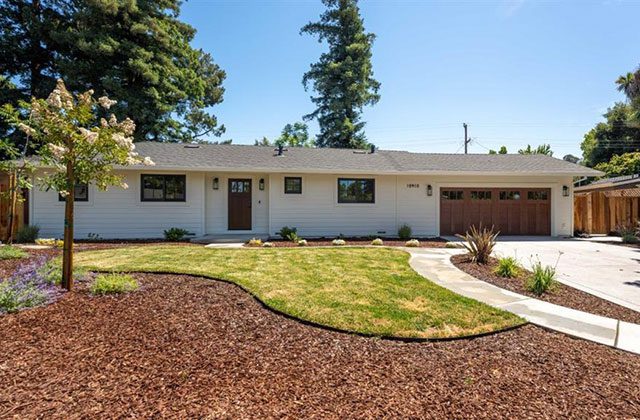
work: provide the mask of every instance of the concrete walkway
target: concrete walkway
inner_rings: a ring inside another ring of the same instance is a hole
[[[534,324],[574,336],[631,352],[640,354],[640,325],[625,322],[564,307],[505,290],[475,278],[461,271],[450,262],[450,256],[463,251],[451,249],[431,249],[405,248],[411,255],[410,264],[415,271],[435,283],[459,294],[516,314]]]

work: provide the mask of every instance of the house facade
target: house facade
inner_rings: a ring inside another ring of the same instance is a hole
[[[195,236],[239,234],[274,237],[283,226],[296,227],[302,237],[369,236],[396,236],[400,225],[409,224],[415,237],[430,237],[464,232],[472,224],[494,225],[504,235],[535,235],[570,236],[573,232],[573,179],[577,176],[596,176],[598,172],[564,161],[541,155],[457,155],[416,153],[394,151],[358,151],[339,149],[295,148],[276,150],[270,147],[235,145],[192,145],[157,143],[139,143],[136,150],[143,156],[149,156],[157,164],[152,167],[136,166],[118,169],[130,188],[111,187],[106,191],[99,191],[92,185],[77,185],[75,235],[79,239],[94,237],[112,239],[161,238],[164,230],[173,227],[185,228]],[[30,222],[40,226],[42,237],[62,237],[64,204],[56,191],[36,188],[31,193],[29,204]]]

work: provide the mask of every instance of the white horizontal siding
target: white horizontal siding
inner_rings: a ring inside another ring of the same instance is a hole
[[[173,227],[183,228],[197,235],[203,235],[204,215],[204,175],[200,173],[186,173],[186,202],[142,202],[140,198],[140,173],[162,173],[181,174],[177,172],[161,172],[150,170],[121,172],[130,188],[111,187],[106,191],[99,191],[91,184],[89,188],[89,202],[75,202],[75,212],[74,235],[76,239],[87,239],[89,234],[96,234],[106,239],[161,238],[164,230]],[[64,203],[59,201],[57,191],[44,191],[35,186],[31,196],[32,223],[40,226],[40,237],[62,237],[64,220]]]

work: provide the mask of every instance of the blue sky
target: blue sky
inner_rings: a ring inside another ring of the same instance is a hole
[[[640,63],[639,1],[534,1],[530,0],[464,1],[385,1],[361,0],[360,5],[366,29],[378,35],[373,50],[374,75],[382,83],[380,103],[364,111],[367,139],[381,148],[429,152],[461,152],[463,133],[462,123],[467,121],[472,142],[469,152],[482,153],[505,144],[511,153],[527,144],[550,143],[557,157],[570,153],[581,155],[579,145],[585,132],[598,122],[606,108],[624,97],[615,90],[614,81],[618,75],[634,70]],[[301,84],[302,75],[326,47],[311,37],[299,35],[299,29],[309,20],[317,20],[324,8],[319,0],[242,0],[238,1],[190,0],[183,5],[181,18],[198,29],[194,45],[211,53],[216,61],[227,73],[224,102],[212,109],[228,130],[223,139],[232,138],[235,143],[250,143],[263,136],[275,138],[286,123],[297,121],[314,108]],[[317,132],[317,124],[310,122],[311,133]]]

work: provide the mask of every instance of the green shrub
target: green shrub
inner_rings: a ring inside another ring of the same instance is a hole
[[[538,296],[541,296],[555,285],[556,268],[551,266],[543,266],[539,259],[533,266],[532,274],[527,280],[525,285],[527,290]]]
[[[48,284],[55,285],[60,285],[62,278],[62,261],[59,259],[54,259],[48,261],[44,264],[38,269],[38,274],[40,274]],[[81,281],[85,279],[89,273],[86,269],[74,265],[73,272],[73,277],[74,281]]]
[[[175,242],[183,240],[185,236],[189,234],[189,231],[186,230],[181,228],[173,227],[169,229],[164,231],[164,236],[167,241]]]
[[[520,272],[520,267],[515,257],[505,257],[498,260],[498,265],[493,272],[500,277],[509,278],[517,277]]]
[[[418,247],[420,246],[420,242],[416,239],[412,239],[408,241],[405,244],[406,247]]]
[[[99,295],[123,293],[138,290],[139,286],[138,283],[131,275],[118,273],[113,273],[109,274],[101,274],[96,277],[90,288],[92,294]]]
[[[631,223],[626,223],[616,227],[616,231],[620,236],[623,243],[630,244],[634,244],[640,242],[638,236],[639,230],[637,226]]]
[[[17,231],[15,239],[16,243],[34,243],[38,236],[40,228],[38,225],[24,225]]]
[[[300,239],[297,234],[297,229],[298,228],[285,226],[281,228],[281,230],[277,233],[285,240],[287,240],[293,242],[298,242]]]
[[[496,239],[499,233],[493,231],[493,226],[491,229],[483,228],[481,223],[479,228],[476,228],[474,224],[464,235],[455,235],[467,242],[462,244],[471,255],[473,261],[479,264],[486,264],[496,244]]]
[[[3,246],[0,246],[0,260],[14,259],[18,259],[26,257],[28,255],[27,252],[22,249],[12,246],[7,245]]]
[[[407,240],[411,238],[412,234],[412,230],[410,226],[407,224],[403,224],[398,230],[398,237],[403,240]]]
[[[372,240],[371,245],[378,246],[382,246],[384,244],[382,239],[381,238],[377,238]]]

